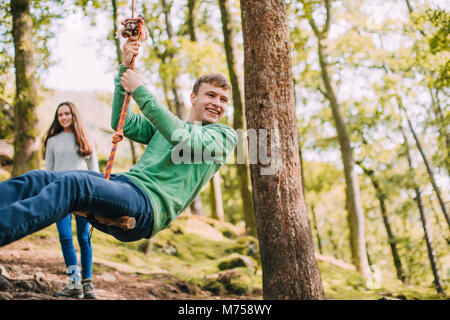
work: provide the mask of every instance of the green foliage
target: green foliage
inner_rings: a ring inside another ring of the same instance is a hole
[[[13,134],[14,126],[14,122],[13,107],[6,101],[0,98],[0,139],[4,139],[11,138]]]
[[[44,1],[32,0],[30,3],[30,11],[33,21],[34,55],[34,60],[36,64],[36,71],[35,76],[39,83],[41,77],[45,75],[50,66],[56,61],[52,58],[50,47],[52,40],[55,36],[55,30],[61,19],[71,12],[70,7],[61,0],[53,1],[48,0]],[[0,94],[9,98],[14,88],[11,84],[11,80],[13,72],[14,49],[12,33],[12,16],[10,12],[10,8],[9,1],[4,0],[0,0]]]
[[[332,2],[330,34],[324,46],[328,57],[329,73],[332,78],[349,129],[354,158],[374,172],[383,191],[395,238],[410,283],[431,283],[432,277],[417,206],[413,198],[411,178],[418,183],[425,196],[433,198],[428,177],[419,155],[412,144],[414,172],[409,170],[405,155],[402,136],[398,129],[405,115],[400,112],[397,97],[405,104],[428,155],[432,155],[434,165],[444,169],[449,152],[446,142],[448,123],[448,91],[442,84],[448,71],[448,11],[441,9],[436,10],[425,6],[418,7],[411,17],[392,18],[388,15],[384,18],[375,15],[373,9],[380,9],[368,2],[349,0]],[[317,236],[321,237],[321,245],[324,252],[349,262],[346,216],[345,211],[345,188],[334,126],[318,63],[316,34],[310,27],[307,19],[312,17],[320,22],[316,27],[322,29],[326,18],[322,1],[300,1],[291,3],[289,9],[295,18],[291,19],[291,34],[293,53],[293,72],[296,86],[299,133],[304,163],[304,179],[307,205],[315,211],[319,231],[313,230],[313,238],[317,244]],[[360,178],[361,198],[366,218],[366,240],[371,261],[388,273],[395,274],[390,251],[376,193],[370,180],[357,168]],[[445,221],[435,200],[426,203],[426,210],[436,211],[432,231],[440,268],[449,263],[445,255],[446,238]],[[390,1],[389,5],[396,10],[402,5]],[[445,182],[440,185],[445,191]],[[440,175],[444,181],[449,180]]]
[[[364,209],[367,247],[372,263],[381,269],[384,281],[381,289],[369,290],[358,274],[321,262],[319,264],[328,297],[342,299],[379,298],[382,291],[390,291],[395,296],[434,298],[427,250],[413,189],[415,182],[421,190],[440,269],[443,277],[450,262],[447,253],[448,229],[430,185],[428,176],[416,148],[411,144],[414,171],[409,170],[400,125],[405,126],[404,114],[399,111],[399,101],[404,104],[433,167],[444,195],[448,200],[448,129],[450,121],[449,104],[449,10],[432,8],[424,1],[408,16],[404,2],[389,0],[378,6],[371,1],[351,0],[331,1],[331,22],[327,40],[323,44],[327,54],[330,74],[349,130],[354,159],[373,172],[380,184],[399,252],[410,287],[404,287],[397,281],[377,195],[370,179],[355,165],[360,184],[361,200]],[[336,131],[318,60],[316,35],[306,19],[313,17],[322,31],[326,18],[323,1],[288,1],[289,21],[299,140],[302,152],[306,203],[311,222],[314,207],[318,229],[311,228],[316,247],[319,236],[323,253],[351,263],[345,198],[345,183]],[[261,272],[258,243],[254,237],[244,237],[227,223],[214,226],[224,240],[216,241],[186,231],[182,217],[150,242],[122,243],[96,232],[98,255],[105,259],[134,266],[138,269],[154,272],[171,272],[201,285],[214,293],[234,292],[240,294],[261,290]],[[187,28],[186,1],[170,1],[173,36],[169,39],[160,1],[136,1],[136,13],[144,14],[151,39],[143,45],[142,61],[145,67],[145,75],[169,108],[174,107],[172,89],[175,85],[186,98],[196,77],[205,72],[227,72],[222,40],[220,13],[215,0],[197,1],[195,28],[197,41],[191,41]],[[63,1],[32,1],[33,27],[35,36],[37,72],[41,77],[54,61],[50,49],[59,21],[68,14],[81,11],[95,23],[97,15],[105,12],[112,15],[112,2],[104,0],[75,0],[75,8]],[[10,103],[14,95],[13,50],[9,1],[0,0],[0,97]],[[221,170],[221,186],[226,221],[241,228],[243,207],[235,165],[227,164]],[[232,20],[236,33],[238,63],[242,62],[242,36],[240,29],[239,0],[231,2]],[[12,137],[12,108],[0,107],[0,139]],[[211,213],[209,187],[200,192],[204,211]],[[124,171],[130,167],[125,151],[116,161],[115,170]],[[129,1],[118,1],[119,18],[128,17],[130,12]],[[257,273],[245,267],[236,255],[249,257],[256,264]],[[233,111],[230,107],[223,122],[230,124]],[[94,40],[101,45],[113,39],[110,31],[108,38]],[[388,14],[385,8],[391,8],[397,15]],[[102,168],[107,160],[101,155]],[[226,272],[237,272],[233,277]],[[47,116],[41,113],[41,121]]]
[[[444,88],[450,86],[450,53],[449,49],[450,45],[449,37],[450,31],[450,13],[442,9],[433,10],[429,8],[426,12],[429,19],[436,31],[434,31],[429,39],[430,52],[434,55],[444,54],[446,60],[442,66],[437,79],[436,80],[436,84],[440,87]]]
[[[0,0],[0,96],[8,95],[10,97],[12,96],[8,94],[8,88],[11,93],[11,79],[14,55],[14,50],[12,34],[12,16],[10,10],[9,1],[4,0]]]

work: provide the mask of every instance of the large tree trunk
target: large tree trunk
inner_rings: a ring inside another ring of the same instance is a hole
[[[37,102],[36,81],[34,76],[35,70],[34,58],[32,17],[30,13],[30,0],[11,0],[11,11],[13,18],[13,33],[15,53],[14,61],[15,69],[16,87],[15,102],[14,101],[15,118],[14,157],[12,175],[17,176],[31,170],[39,168],[39,156],[38,147],[36,143],[37,134],[36,130],[37,118],[36,112]]]
[[[362,162],[357,162],[357,163],[368,177],[369,177],[376,192],[377,198],[380,204],[380,208],[384,225],[388,236],[388,242],[390,246],[394,264],[396,271],[398,280],[399,278],[404,284],[406,280],[401,261],[397,250],[396,243],[396,238],[392,230],[390,220],[387,211],[385,203],[386,195],[381,188],[380,184],[376,178],[373,170],[370,170],[363,165]]]
[[[260,144],[258,148],[260,153],[266,153],[271,159],[270,169],[259,157],[257,164],[250,164],[254,204],[260,248],[263,274],[263,299],[325,299],[324,292],[317,263],[315,259],[313,242],[301,186],[300,171],[300,163],[298,155],[298,142],[291,70],[289,33],[285,3],[281,0],[241,0],[242,21],[244,44],[245,97],[247,128],[257,129],[267,129],[268,146]]]
[[[428,223],[424,211],[422,202],[421,193],[419,187],[414,179],[414,171],[411,158],[408,140],[404,132],[402,127],[400,127],[401,132],[403,136],[409,168],[409,176],[412,181],[409,182],[413,186],[415,193],[415,197],[414,199],[417,203],[424,232],[425,241],[426,241],[428,255],[432,271],[434,278],[434,284],[436,289],[438,293],[444,293],[442,282],[439,274],[436,255],[435,255],[432,241],[430,231],[429,233]]]
[[[325,0],[326,20],[323,30],[319,30],[312,16],[312,9],[310,1],[303,1],[307,18],[317,38],[318,46],[318,53],[321,70],[321,75],[326,91],[325,95],[329,102],[331,107],[339,142],[344,170],[346,185],[346,207],[348,211],[348,218],[350,233],[350,244],[352,256],[352,262],[363,277],[368,277],[368,265],[366,247],[364,224],[364,213],[362,207],[358,177],[354,169],[353,152],[350,143],[350,139],[348,130],[339,102],[335,93],[336,92],[335,85],[331,78],[329,69],[326,43],[331,22],[331,4],[329,0]]]
[[[243,203],[243,211],[246,228],[247,233],[256,237],[256,223],[254,215],[252,196],[251,191],[249,186],[250,182],[249,174],[248,157],[246,143],[246,138],[244,134],[245,126],[245,121],[244,106],[241,92],[242,92],[236,69],[234,45],[233,41],[234,37],[234,31],[231,24],[231,18],[229,9],[228,0],[219,0],[219,4],[221,15],[224,40],[224,44],[230,81],[232,86],[232,94],[234,111],[233,118],[233,125],[234,129],[238,130],[238,142],[239,146],[235,149],[235,154],[237,161],[237,172],[241,196]],[[240,154],[242,159],[237,159]]]
[[[450,218],[446,208],[445,201],[444,201],[439,188],[435,180],[431,167],[427,158],[424,152],[419,139],[409,118],[406,110],[402,102],[401,98],[397,96],[397,101],[401,110],[405,113],[405,116],[410,130],[416,143],[416,145],[420,153],[426,168],[430,181],[435,192],[437,196],[441,209],[450,229]]]

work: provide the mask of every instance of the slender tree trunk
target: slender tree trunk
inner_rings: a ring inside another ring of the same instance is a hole
[[[191,213],[200,216],[204,216],[203,204],[202,203],[201,199],[200,194],[198,194],[190,205]]]
[[[165,80],[166,79],[162,79],[162,84],[165,100],[168,108],[171,112],[176,113],[176,110],[169,96],[169,89],[167,84]]]
[[[401,109],[405,114],[406,119],[410,130],[412,134],[415,141],[417,147],[420,153],[426,168],[430,181],[438,199],[441,209],[446,220],[450,230],[450,218],[446,208],[445,202],[442,197],[440,190],[435,180],[431,167],[427,158],[424,152],[419,139],[409,118],[406,110],[402,103],[401,98],[397,96],[397,101]]]
[[[366,248],[367,258],[369,266],[372,266],[373,264],[373,262],[370,256],[369,251],[368,245],[366,242]]]
[[[304,166],[302,150],[302,142],[300,134],[299,137],[299,155],[301,171],[301,178],[302,190],[305,200],[306,204],[307,203],[306,196],[305,188],[304,171]],[[296,89],[296,80],[294,76],[293,75],[294,100],[296,105],[297,99],[296,92],[295,87]],[[296,109],[297,111],[297,106]]]
[[[350,145],[350,136],[339,104],[335,95],[331,80],[328,74],[328,67],[322,54],[323,47],[319,45],[319,51],[322,73],[322,78],[324,82],[331,107],[335,124],[337,130],[339,143],[341,151],[346,183],[346,190],[347,208],[349,216],[350,238],[350,242],[352,253],[352,259],[353,263],[357,269],[363,276],[367,276],[367,271],[368,263],[366,257],[364,219],[364,215],[361,202],[358,177],[354,169],[353,155],[353,151]]]
[[[247,128],[268,130],[267,145],[260,144],[257,148],[271,159],[270,167],[261,163],[261,153],[257,164],[250,164],[254,204],[260,248],[263,274],[263,299],[324,299],[325,296],[318,267],[314,254],[314,247],[301,185],[295,109],[293,95],[290,54],[290,42],[285,3],[281,0],[241,0],[242,23],[244,44],[245,93]]]
[[[112,15],[113,25],[113,33],[114,31],[113,38],[116,49],[116,56],[118,64],[119,65],[121,64],[123,59],[123,55],[120,44],[120,39],[115,37],[117,30],[117,21],[118,11],[117,0],[112,0],[113,16]],[[137,160],[137,157],[134,143],[131,139],[127,139],[129,143],[131,152],[132,160],[132,165],[136,164]]]
[[[405,0],[408,10],[410,14],[413,12],[413,9],[411,5],[409,0]]]
[[[421,194],[419,187],[415,181],[414,176],[414,171],[410,154],[409,144],[406,136],[404,132],[402,127],[400,127],[401,132],[403,136],[409,168],[409,174],[410,181],[413,186],[415,193],[415,197],[414,199],[417,203],[424,232],[424,235],[427,247],[428,255],[430,262],[431,267],[434,278],[434,284],[436,289],[438,293],[444,293],[442,282],[440,277],[438,268],[436,255],[435,255],[432,241],[426,217],[424,212]]]
[[[117,26],[118,24],[117,18],[118,20],[118,11],[117,0],[112,0],[113,16],[113,38],[115,43],[116,51],[116,55],[118,64],[119,66],[122,62],[123,58],[123,54],[121,49],[120,40],[116,35],[116,34],[118,30]]]
[[[223,204],[221,188],[220,182],[221,178],[220,179],[220,174],[217,172],[213,177],[213,178],[210,182],[211,199],[212,217],[220,221],[224,221],[224,215]]]
[[[396,271],[398,280],[399,278],[404,284],[406,280],[401,261],[396,245],[396,238],[392,230],[390,220],[387,211],[385,203],[385,199],[387,199],[387,195],[382,191],[380,184],[376,178],[373,170],[370,170],[364,166],[361,162],[357,162],[365,174],[369,177],[376,192],[376,195],[379,202],[383,221],[388,237],[388,242],[390,246],[394,264]]]
[[[233,118],[233,125],[234,129],[238,130],[238,147],[235,151],[235,155],[237,160],[237,172],[240,188],[240,192],[243,202],[243,211],[247,234],[257,237],[256,224],[253,207],[252,194],[249,186],[250,184],[248,158],[246,143],[246,139],[243,133],[245,129],[245,110],[241,92],[242,92],[236,69],[234,45],[233,41],[234,37],[234,31],[231,24],[231,18],[229,10],[228,0],[219,0],[219,4],[221,15],[224,40],[224,44],[230,81],[232,86],[232,94],[234,111]],[[242,155],[241,159],[238,159],[240,152]]]
[[[172,74],[170,82],[171,90],[174,97],[175,108],[178,116],[181,120],[187,120],[187,115],[186,108],[179,90],[176,80],[178,76],[177,74]],[[161,0],[161,2],[163,9],[165,20],[167,36],[168,36],[169,42],[173,42],[174,35],[173,28],[170,17],[171,2],[169,3],[165,0]],[[172,46],[168,50],[168,63],[172,63],[174,58],[174,54]]]
[[[319,253],[322,254],[323,254],[322,246],[321,241],[320,235],[319,233],[317,221],[315,212],[314,205],[311,205],[311,210],[316,236],[318,247]]]
[[[216,211],[219,220],[224,220],[222,194],[216,194],[217,192],[221,192],[220,183],[220,172],[217,172],[212,181],[210,182],[215,189],[214,199],[211,199],[211,205],[214,204],[212,208],[213,215]],[[197,41],[195,26],[195,18],[196,0],[188,0],[188,5],[187,3],[188,11],[187,19],[186,23],[188,27],[189,38],[193,42]],[[194,201],[191,205],[191,211],[195,214],[200,215],[204,215],[200,194],[194,199]]]
[[[335,84],[331,79],[329,67],[327,60],[326,44],[330,26],[331,14],[331,8],[330,1],[325,0],[327,17],[323,28],[320,32],[312,17],[311,4],[306,3],[305,8],[308,20],[317,38],[318,44],[318,53],[321,70],[321,75],[326,91],[326,95],[331,107],[339,142],[344,170],[346,185],[346,205],[348,212],[348,219],[350,231],[350,244],[352,256],[352,261],[356,268],[364,277],[368,277],[368,268],[364,224],[364,213],[362,207],[358,177],[354,169],[353,152],[350,143],[350,138],[347,126],[338,101],[336,94]]]
[[[301,175],[302,191],[304,195],[306,201],[305,185],[304,180],[304,166],[302,150],[301,142],[299,140],[299,156],[301,168]]]
[[[436,115],[436,118],[439,119],[439,131],[441,138],[445,141],[445,145],[447,152],[447,156],[445,164],[447,169],[447,173],[450,174],[450,133],[445,123],[445,119],[444,114],[442,110],[440,101],[439,96],[439,91],[441,90],[436,89],[435,92],[435,97],[430,87],[430,94],[432,98],[435,111]]]
[[[167,107],[172,113],[177,114],[175,107],[170,98],[170,91],[171,91],[169,83],[170,81],[165,73],[162,72],[162,66],[169,64],[168,59],[168,52],[167,48],[163,53],[156,45],[153,49],[160,61],[158,71],[161,79],[161,83],[164,94],[164,96]],[[154,33],[152,29],[148,29],[149,31],[149,36],[153,43],[157,43],[158,41],[157,37]],[[143,7],[143,14],[146,19],[152,19],[149,16],[147,7],[144,3]]]
[[[176,112],[178,116],[181,120],[187,120],[187,115],[186,108],[180,93],[176,80],[178,76],[177,74],[172,74],[170,84],[174,100]],[[170,18],[171,1],[170,4],[165,0],[161,0],[162,5],[165,19],[166,29],[167,35],[170,42],[173,42],[174,35],[173,28]],[[203,207],[201,202],[200,193],[190,205],[191,212],[194,214],[204,216]],[[169,63],[172,63],[174,56],[173,48],[169,48],[167,56],[168,56]]]
[[[187,3],[188,11],[187,22],[189,37],[190,35],[190,40],[194,42],[198,40],[197,39],[195,29],[195,21],[196,13],[195,15],[196,4],[196,0],[188,0],[188,5]]]
[[[440,222],[440,219],[437,211],[436,210],[432,200],[429,196],[428,199],[428,203],[429,207],[433,213],[434,221],[434,226],[435,224],[438,228],[438,234],[440,234],[444,235],[446,232],[442,226]],[[450,244],[450,235],[446,237],[447,244]]]
[[[432,102],[432,108],[434,115],[435,120],[438,127],[439,139],[444,142],[445,151],[444,153],[446,156],[444,160],[444,165],[448,175],[450,174],[450,134],[446,125],[445,124],[445,120],[440,103],[438,97],[438,91],[436,88],[436,97],[433,92],[433,88],[429,88],[430,95]],[[440,141],[438,145],[441,145]]]
[[[341,254],[339,251],[338,246],[334,238],[333,230],[332,226],[328,231],[327,233],[328,237],[328,239],[330,242],[332,249],[332,253],[335,258],[340,259],[341,255]]]

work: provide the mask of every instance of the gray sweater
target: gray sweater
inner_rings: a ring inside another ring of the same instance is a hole
[[[99,172],[99,168],[98,161],[94,144],[92,140],[89,140],[93,149],[92,155],[86,159],[80,156],[77,152],[77,147],[75,143],[75,133],[62,131],[56,135],[49,138],[47,142],[45,168],[47,170],[55,171],[70,170],[89,170]]]

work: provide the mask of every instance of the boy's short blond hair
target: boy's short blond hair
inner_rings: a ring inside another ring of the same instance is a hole
[[[197,79],[195,83],[192,91],[194,94],[198,94],[199,90],[200,87],[202,83],[207,83],[217,87],[220,87],[231,92],[231,86],[229,82],[226,77],[222,74],[216,73],[212,73],[210,74],[206,74]]]

